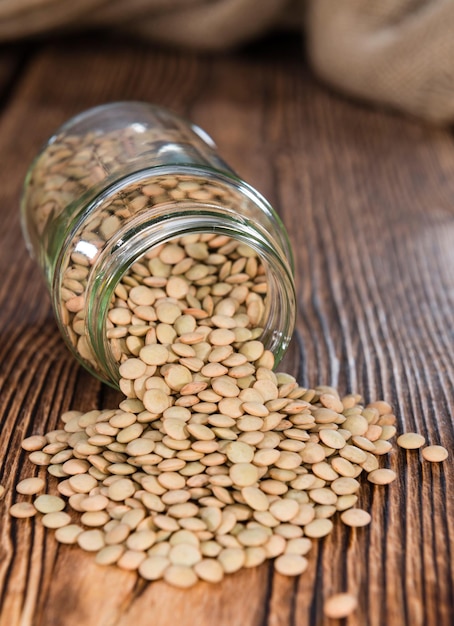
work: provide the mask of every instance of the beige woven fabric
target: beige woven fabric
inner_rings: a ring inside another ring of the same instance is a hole
[[[446,123],[454,121],[454,0],[311,0],[307,17],[308,47],[312,64],[318,74],[333,85],[346,92],[369,100],[373,100],[427,119],[437,123]]]
[[[154,41],[205,50],[229,49],[278,26],[305,29],[308,54],[312,66],[319,77],[346,93],[416,115],[437,123],[454,122],[454,0],[0,0],[0,42],[63,30],[78,30],[93,27],[125,30]]]

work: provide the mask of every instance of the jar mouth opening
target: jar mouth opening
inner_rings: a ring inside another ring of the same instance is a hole
[[[263,332],[260,338],[266,349],[273,351],[276,367],[288,348],[294,329],[294,299],[293,282],[290,271],[271,245],[255,234],[253,225],[241,220],[241,229],[239,223],[227,224],[215,214],[208,218],[206,213],[200,217],[200,208],[196,204],[192,210],[186,211],[184,217],[177,218],[173,215],[170,223],[157,234],[154,229],[143,224],[140,231],[132,234],[130,240],[125,235],[121,245],[113,254],[110,250],[98,261],[92,282],[87,289],[87,316],[96,321],[94,327],[88,327],[89,337],[93,350],[101,359],[107,370],[110,381],[116,388],[119,377],[119,364],[113,355],[110,342],[107,336],[107,323],[109,306],[118,285],[134,264],[141,261],[148,252],[160,245],[172,242],[186,235],[207,234],[224,235],[246,245],[256,253],[265,269],[268,292],[264,302],[265,306],[262,323]]]
[[[102,364],[104,372],[91,366],[69,339],[61,315],[57,315],[57,320],[69,347],[78,360],[82,360],[85,367],[104,382],[118,388],[118,364],[113,357],[106,335],[107,312],[116,287],[131,266],[152,248],[183,235],[210,233],[226,235],[243,243],[254,249],[265,267],[270,291],[267,300],[267,316],[262,341],[274,353],[276,365],[285,353],[292,335],[295,321],[295,296],[293,278],[293,262],[290,244],[283,224],[268,202],[254,189],[235,176],[211,168],[179,165],[153,167],[129,173],[99,191],[95,198],[83,206],[75,214],[55,266],[58,270],[52,277],[55,311],[63,309],[61,298],[62,268],[68,263],[71,252],[85,245],[91,247],[91,243],[82,241],[80,236],[88,218],[124,192],[131,185],[155,180],[157,176],[189,175],[199,180],[217,180],[256,211],[254,217],[244,215],[241,206],[240,212],[226,203],[221,205],[192,200],[160,204],[131,218],[98,250],[93,245],[90,276],[86,289],[85,317],[95,322],[86,325],[86,335],[91,351]],[[261,225],[259,217],[265,214],[265,226]]]

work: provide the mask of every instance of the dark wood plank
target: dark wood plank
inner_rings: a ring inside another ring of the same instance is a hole
[[[0,108],[3,108],[8,99],[11,95],[17,81],[19,81],[24,71],[33,49],[31,46],[23,45],[19,45],[0,46]]]
[[[346,588],[358,593],[361,607],[347,622],[352,626],[450,626],[454,601],[454,511],[452,459],[441,466],[421,464],[416,453],[393,452],[388,463],[399,472],[399,481],[385,489],[363,485],[360,502],[373,513],[372,526],[354,531],[337,524],[334,533],[311,552],[309,570],[295,582],[273,574],[269,565],[230,576],[219,586],[200,585],[188,592],[174,590],[161,583],[146,585],[133,574],[95,566],[92,557],[73,547],[57,546],[52,535],[33,522],[14,522],[7,514],[16,480],[36,472],[19,448],[22,436],[54,428],[63,409],[110,406],[116,396],[79,368],[66,351],[54,325],[44,283],[22,244],[17,207],[21,184],[27,165],[41,143],[70,115],[101,102],[120,99],[148,100],[170,107],[199,123],[215,138],[225,159],[277,206],[288,227],[295,252],[298,289],[298,327],[302,339],[301,378],[304,384],[334,384],[344,391],[361,391],[367,400],[383,397],[395,405],[401,430],[416,430],[453,451],[454,362],[452,357],[454,281],[454,143],[449,133],[350,103],[320,88],[306,73],[299,57],[299,43],[279,40],[234,55],[211,58],[153,49],[131,42],[107,42],[84,39],[43,47],[26,69],[0,119],[2,226],[0,233],[0,349],[1,483],[8,487],[1,505],[1,625],[104,626],[136,623],[220,625],[329,625],[322,613],[323,597]]]

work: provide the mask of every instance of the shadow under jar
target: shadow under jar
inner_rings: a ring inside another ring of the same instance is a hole
[[[264,298],[257,325],[263,329],[261,339],[279,363],[287,348],[293,332],[296,312],[292,254],[287,234],[281,221],[267,201],[254,189],[238,177],[220,157],[212,140],[202,129],[157,106],[138,102],[119,102],[93,108],[71,119],[53,135],[31,165],[26,178],[21,205],[22,227],[29,251],[44,271],[58,324],[68,346],[79,361],[98,378],[116,387],[119,381],[119,356],[113,348],[113,325],[109,318],[121,282],[138,265],[149,266],[161,246],[177,241],[184,248],[199,240],[207,246],[209,255],[237,248],[245,257],[256,256],[266,284],[266,295],[261,287],[254,287]],[[201,264],[210,262],[195,258]]]

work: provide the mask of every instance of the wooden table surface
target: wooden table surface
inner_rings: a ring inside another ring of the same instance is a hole
[[[454,138],[450,130],[439,130],[351,102],[324,89],[304,69],[299,41],[282,38],[265,42],[229,56],[210,57],[157,49],[129,41],[108,41],[95,37],[0,48],[0,353],[1,483],[7,488],[0,506],[0,626],[171,626],[296,626],[332,624],[322,613],[323,599],[346,588],[359,596],[359,608],[346,622],[350,626],[448,626],[454,622],[454,471],[453,467],[454,419]],[[440,465],[421,462],[418,452],[392,451],[388,464],[398,472],[398,480],[388,487],[361,486],[360,504],[372,513],[372,525],[355,531],[337,523],[332,535],[313,547],[307,572],[296,580],[275,575],[271,563],[230,575],[219,585],[200,584],[188,591],[176,590],[163,583],[147,584],[133,573],[96,566],[92,556],[75,547],[62,546],[36,521],[15,521],[7,515],[17,481],[36,472],[19,446],[23,437],[55,428],[63,410],[114,406],[117,396],[80,368],[66,350],[55,325],[43,279],[26,252],[19,227],[18,198],[27,165],[43,141],[68,117],[95,104],[122,99],[146,100],[167,106],[200,124],[215,138],[225,159],[276,206],[288,228],[295,253],[298,300],[298,328],[301,340],[300,381],[305,385],[332,384],[344,392],[359,391],[368,401],[384,397],[395,407],[400,431],[417,430],[432,443],[441,443],[450,450],[451,459]]]

